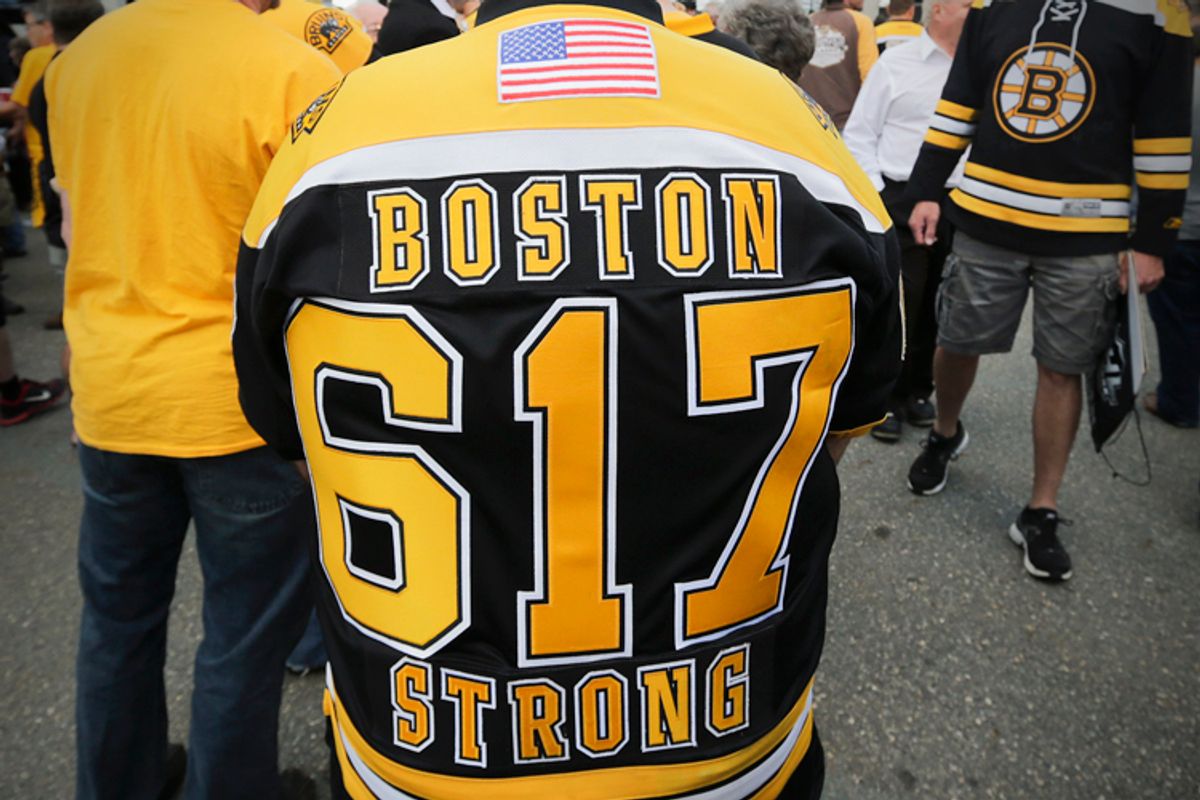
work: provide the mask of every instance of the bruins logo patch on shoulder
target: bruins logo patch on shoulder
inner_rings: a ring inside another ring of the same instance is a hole
[[[832,134],[836,138],[841,138],[831,117],[812,96],[787,76],[783,76],[788,83],[800,97],[821,127]]]
[[[994,90],[994,111],[1002,129],[1011,136],[1022,141],[1040,143],[1058,140],[1072,133],[1086,120],[1093,106],[1096,90],[1094,73],[1088,61],[1076,50],[1072,60],[1070,48],[1063,44],[1039,42],[1030,48],[1023,47],[1011,55],[999,72]]]
[[[303,113],[299,115],[292,125],[291,130],[291,138],[294,143],[302,134],[312,133],[342,85],[341,81],[321,94],[313,100]]]
[[[352,30],[352,24],[350,19],[342,10],[331,8],[323,8],[310,15],[305,25],[305,38],[311,46],[328,54],[332,54],[342,43]]]

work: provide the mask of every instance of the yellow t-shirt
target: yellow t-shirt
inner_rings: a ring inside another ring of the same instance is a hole
[[[240,231],[268,166],[291,124],[313,99],[341,78],[333,64],[231,0],[141,0],[102,17],[65,50],[47,72],[46,87],[57,174],[71,207],[73,229],[71,267],[66,277],[64,322],[73,353],[71,375],[76,430],[85,444],[112,451],[178,457],[204,457],[238,452],[261,444],[240,410],[230,340],[233,312],[233,280]]]
[[[45,73],[57,50],[54,45],[46,45],[31,49],[22,61],[20,72],[12,92],[11,101],[28,108],[32,92]],[[41,182],[37,178],[39,166],[45,155],[40,135],[34,125],[25,125],[25,134],[28,153],[31,160],[33,197],[31,216],[33,225],[38,228],[43,224],[45,211],[41,190]]]
[[[304,41],[318,51],[330,57],[344,74],[365,64],[371,54],[373,43],[358,20],[339,8],[328,7],[312,0],[281,0],[278,8],[263,13],[263,18],[288,33]]]

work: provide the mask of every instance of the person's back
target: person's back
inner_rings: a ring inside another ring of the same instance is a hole
[[[229,0],[141,0],[95,22],[54,61],[45,79],[49,126],[71,249],[64,299],[83,501],[78,554],[82,608],[75,694],[77,800],[169,796],[184,773],[182,747],[167,748],[167,709],[162,670],[176,566],[191,524],[202,569],[204,636],[196,650],[184,794],[188,797],[268,798],[280,795],[276,736],[285,657],[302,630],[310,602],[305,537],[314,521],[304,487],[293,467],[265,448],[240,411],[229,341],[238,233],[271,158],[306,104],[340,77],[332,62],[258,18],[249,7]]]
[[[169,0],[143,0],[99,21],[57,59],[46,83],[58,178],[72,203],[74,247],[66,284],[65,326],[75,356],[71,375],[76,429],[85,442],[117,451],[191,457],[236,451],[260,443],[240,414],[228,339],[232,318],[232,278],[239,231],[279,140],[280,120],[300,113],[316,93],[338,79],[332,67],[314,78],[313,54],[300,42],[280,34],[237,3],[221,0],[192,4]],[[188,23],[218,32],[219,36],[197,36]]]
[[[875,33],[878,49],[881,54],[890,46],[911,42],[920,36],[923,30],[923,26],[915,20],[916,7],[913,0],[892,0],[887,7],[887,19],[876,24]]]
[[[821,758],[808,703],[824,628],[825,565],[836,522],[836,476],[823,444],[827,430],[846,436],[880,419],[899,353],[896,268],[885,253],[889,226],[877,197],[827,124],[783,76],[744,57],[672,34],[658,24],[653,3],[550,5],[489,0],[467,34],[354,72],[274,163],[244,234],[235,347],[247,416],[281,454],[308,459],[320,511],[323,609],[332,666],[328,704],[344,790],[354,796],[663,797],[713,790],[733,796],[810,797],[820,791]],[[450,66],[456,80],[436,87],[423,78]]]
[[[872,24],[862,13],[848,8],[839,0],[823,3],[822,9],[811,15],[816,44],[813,56],[798,82],[830,115],[840,130],[846,123],[861,85],[878,56],[878,49]]]

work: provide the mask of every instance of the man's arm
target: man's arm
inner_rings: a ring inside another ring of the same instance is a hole
[[[952,66],[906,190],[906,198],[916,203],[909,223],[916,241],[921,244],[933,244],[939,215],[938,203],[944,194],[944,187],[974,136],[986,93],[984,70],[981,60],[982,54],[981,32],[986,22],[986,8],[975,7],[968,15]]]
[[[851,439],[864,435],[884,420],[893,386],[900,373],[904,335],[901,309],[902,303],[899,275],[900,250],[896,233],[893,227],[885,234],[870,237],[864,257],[874,261],[875,267],[860,280],[855,312],[855,343],[851,363],[839,386],[837,401],[831,417],[826,441],[830,454],[836,461],[846,449]]]
[[[869,178],[877,191],[881,191],[885,185],[878,159],[878,148],[892,99],[892,88],[889,74],[885,65],[875,69],[869,74],[858,95],[843,133],[843,138],[850,151]]]
[[[1162,259],[1170,250],[1176,239],[1192,166],[1191,113],[1193,70],[1191,32],[1186,10],[1170,8],[1140,91],[1134,115],[1133,157],[1138,191],[1138,209],[1135,230],[1130,239],[1139,290],[1146,292],[1156,287],[1163,277]],[[1127,279],[1124,267],[1121,272],[1122,289]]]

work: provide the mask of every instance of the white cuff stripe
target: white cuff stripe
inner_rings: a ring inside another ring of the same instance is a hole
[[[1170,172],[1185,173],[1190,172],[1193,158],[1189,155],[1139,155],[1134,157],[1134,163],[1136,171],[1143,172]]]
[[[939,114],[935,114],[930,124],[934,129],[954,135],[963,136],[973,136],[977,128],[976,123],[969,123],[958,120]]]

